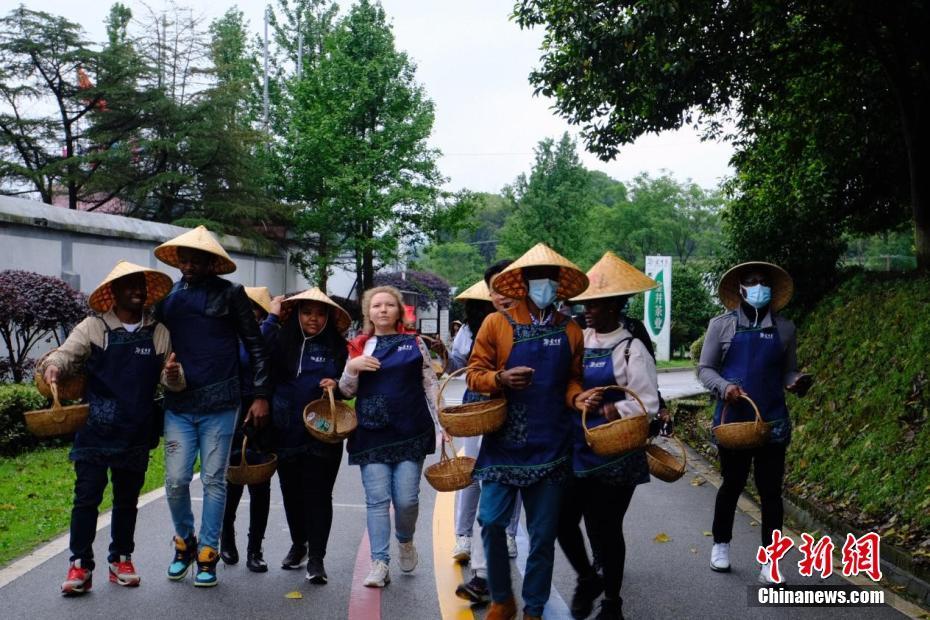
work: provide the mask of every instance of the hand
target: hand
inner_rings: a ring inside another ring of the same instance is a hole
[[[724,395],[724,399],[727,403],[731,404],[735,404],[743,396],[747,393],[739,386],[735,384],[729,384],[726,389]]]
[[[280,317],[282,309],[282,303],[285,298],[284,294],[272,298],[270,306],[270,314]]]
[[[501,384],[505,387],[515,390],[521,390],[525,389],[531,385],[533,375],[535,371],[532,367],[519,366],[502,371],[499,375]]]
[[[786,390],[795,394],[800,397],[805,396],[813,383],[813,377],[810,375],[805,373],[800,375],[793,383],[786,387]]]
[[[48,385],[57,384],[59,379],[60,374],[60,370],[56,365],[49,364],[46,368],[44,372],[43,377],[45,381]]]
[[[328,389],[335,390],[337,386],[337,382],[331,378],[323,378],[319,383],[319,387],[325,390]]]
[[[167,359],[164,367],[166,380],[170,383],[177,383],[180,379],[180,365],[176,360],[176,356],[174,352],[172,352]]]
[[[660,423],[660,435],[666,437],[670,437],[673,435],[674,431],[673,421],[669,409],[663,408],[658,411],[657,418]]]
[[[590,410],[600,407],[603,401],[603,391],[597,388],[592,388],[578,394],[575,398],[573,403],[576,409],[581,410],[586,406],[590,412]]]
[[[434,352],[441,356],[445,353],[447,349],[444,343],[439,339],[437,338],[432,340],[429,346],[429,350]]]
[[[443,442],[444,442],[451,445],[452,443],[452,436],[450,435],[443,429],[441,432]]]
[[[622,416],[621,415],[617,407],[616,403],[602,403],[600,407],[601,414],[606,420],[610,421],[618,419]]]
[[[375,357],[368,355],[363,355],[352,359],[347,362],[346,367],[348,369],[353,373],[358,374],[359,372],[370,371],[377,371],[380,367],[380,361]]]
[[[244,420],[244,425],[252,424],[258,429],[264,428],[269,423],[269,405],[267,400],[263,398],[255,398]]]

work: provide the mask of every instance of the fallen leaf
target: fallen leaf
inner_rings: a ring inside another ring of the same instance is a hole
[[[690,547],[690,552],[693,554],[697,554],[698,552],[697,548],[693,547]]]
[[[661,543],[666,543],[671,541],[671,539],[665,532],[661,532],[654,537],[654,542]]]
[[[710,531],[704,531],[703,534],[703,536],[708,537],[712,536],[714,534]]]
[[[705,479],[699,476],[697,476],[692,479],[691,484],[693,486],[700,486],[706,483]]]
[[[753,527],[758,527],[759,523],[755,521],[750,521],[750,526]]]
[[[291,599],[302,599],[303,597],[302,593],[298,591],[293,591],[286,594],[284,598]]]

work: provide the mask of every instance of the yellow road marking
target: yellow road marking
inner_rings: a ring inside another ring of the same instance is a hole
[[[460,599],[455,595],[455,590],[463,578],[463,568],[452,557],[455,539],[454,524],[454,510],[455,492],[437,492],[434,505],[432,531],[433,535],[434,572],[442,620],[474,620],[475,616],[468,601]]]

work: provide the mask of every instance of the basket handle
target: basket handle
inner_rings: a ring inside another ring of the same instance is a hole
[[[461,373],[474,368],[475,367],[469,366],[465,366],[461,368],[448,374],[445,379],[442,380],[440,387],[437,393],[437,410],[439,407],[439,405],[442,401],[442,394],[451,379]]]
[[[57,382],[51,382],[49,386],[53,399],[53,406],[52,408],[57,410],[62,408],[60,402],[58,391],[58,386]]]
[[[447,452],[446,447],[446,443],[447,443],[443,437],[440,437],[440,463],[442,463],[451,460]],[[448,442],[453,455],[454,457],[456,454],[453,442],[451,436]]]
[[[241,451],[240,463],[240,467],[244,467],[247,463],[246,458],[246,450],[247,446],[248,438],[247,434],[243,433],[243,439]]]
[[[642,415],[648,416],[646,409],[639,396],[632,390],[622,386],[612,385],[610,386],[605,386],[596,388],[599,393],[603,393],[609,390],[619,390],[629,394],[633,397],[640,407],[642,411]],[[588,428],[586,424],[586,420],[588,408],[585,404],[582,410],[582,424],[586,433],[588,432]]]
[[[687,454],[684,443],[676,434],[670,438],[675,440],[678,444],[682,455],[682,469],[685,469],[687,465]],[[650,438],[649,441],[650,444],[655,444],[655,438]]]
[[[446,370],[448,367],[448,353],[444,345],[439,353],[442,363],[442,370],[441,374],[446,372]],[[441,341],[425,335],[421,334],[417,334],[419,338],[420,338],[429,343],[436,343]]]
[[[331,408],[331,413],[333,418],[333,422],[332,429],[326,433],[332,435],[337,432],[338,416],[336,409],[334,394],[334,390],[329,387],[324,389],[328,396]]]
[[[759,410],[755,402],[746,394],[741,394],[739,398],[746,400],[751,406],[754,411],[756,424],[760,425],[764,423]],[[725,417],[731,403],[724,401],[724,405],[721,411],[721,416],[720,425],[725,424]]]

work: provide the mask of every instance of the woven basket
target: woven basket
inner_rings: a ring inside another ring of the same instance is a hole
[[[440,408],[438,413],[439,423],[447,433],[455,437],[465,437],[482,435],[496,431],[504,424],[507,414],[507,403],[504,398],[494,399],[444,407]],[[440,403],[442,393],[452,378],[458,374],[467,371],[470,367],[464,367],[448,375],[441,385],[437,398]]]
[[[85,389],[85,376],[82,374],[72,374],[74,375],[60,376],[58,384],[58,390],[59,398],[66,400],[79,400],[83,398]],[[36,387],[41,394],[47,398],[53,398],[51,389],[41,373],[40,369],[46,359],[53,351],[49,351],[40,358],[37,363],[34,377]]]
[[[49,437],[73,434],[85,425],[89,412],[89,406],[85,404],[62,406],[60,403],[57,382],[49,386],[53,402],[52,409],[38,410],[25,412],[24,417],[28,430],[35,435],[41,437]]]
[[[475,458],[460,456],[449,457],[446,451],[444,440],[441,445],[440,461],[425,468],[424,474],[428,482],[436,491],[443,492],[457,491],[468,487],[473,482],[472,473],[476,462]]]
[[[352,407],[342,401],[336,401],[332,388],[325,388],[326,397],[318,399],[307,404],[304,409],[303,414],[304,425],[311,435],[322,442],[335,444],[349,436],[357,428],[357,419],[355,411]]]
[[[648,416],[644,405],[636,393],[629,389],[621,386],[606,386],[598,389],[601,393],[611,390],[618,390],[630,394],[640,406],[642,414],[608,422],[594,428],[589,429],[586,424],[587,410],[586,405],[582,410],[582,420],[586,441],[593,451],[600,456],[614,456],[640,449],[646,445],[649,428]]]
[[[751,449],[759,447],[766,443],[771,430],[770,424],[764,422],[757,406],[751,398],[745,394],[740,396],[749,403],[754,410],[755,421],[726,423],[726,416],[730,404],[725,403],[721,412],[721,423],[712,429],[718,445],[728,449]]]
[[[675,482],[683,476],[686,470],[687,459],[686,452],[683,442],[675,436],[674,438],[679,445],[681,456],[681,460],[663,448],[650,441],[645,450],[647,456],[648,466],[651,474],[655,477],[666,482]]]
[[[275,454],[267,454],[268,460],[259,464],[248,464],[246,460],[248,437],[244,435],[241,451],[241,456],[239,465],[230,465],[227,470],[226,478],[229,483],[240,485],[249,485],[262,483],[268,481],[273,475],[277,466],[277,458]]]
[[[441,346],[438,351],[434,351],[431,347],[437,343],[441,343],[441,341],[425,335],[419,334],[418,336],[425,341],[430,351],[436,352],[439,356],[439,360],[433,359],[431,361],[431,366],[436,374],[437,378],[441,378],[445,373],[448,367],[448,353],[445,346]]]

